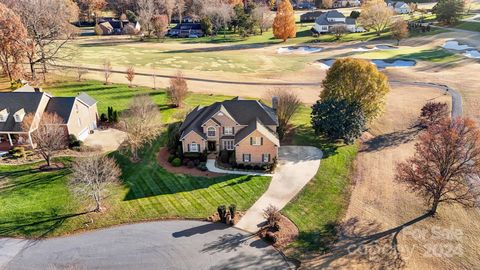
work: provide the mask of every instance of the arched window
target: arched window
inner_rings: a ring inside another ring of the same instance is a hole
[[[208,127],[207,132],[207,136],[210,137],[214,137],[215,135],[215,131],[216,131],[215,127]]]

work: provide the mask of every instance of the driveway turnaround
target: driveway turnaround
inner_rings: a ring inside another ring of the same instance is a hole
[[[238,223],[236,227],[253,233],[257,232],[265,223],[265,219],[262,212],[270,205],[276,206],[280,210],[300,192],[305,185],[314,177],[318,170],[323,153],[318,148],[310,146],[281,146],[279,150],[279,165],[267,190],[246,213]]]
[[[140,269],[145,270],[156,269],[289,269],[289,266],[280,253],[260,239],[238,229],[221,224],[196,221],[162,221],[119,226],[65,237],[34,241],[10,239],[0,239],[0,269]]]

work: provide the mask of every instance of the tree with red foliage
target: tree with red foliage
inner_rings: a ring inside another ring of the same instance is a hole
[[[438,123],[442,120],[449,117],[448,105],[446,103],[438,102],[428,102],[423,106],[421,110],[421,114],[419,120],[420,125],[424,127],[428,127],[432,125],[434,125]]]
[[[480,131],[471,119],[458,119],[452,121],[445,119],[436,125],[430,126],[428,130],[419,137],[419,141],[415,147],[416,151],[413,157],[402,163],[398,164],[397,168],[396,181],[406,184],[410,190],[422,196],[431,207],[430,214],[434,216],[440,203],[458,203],[466,207],[474,207],[478,202],[480,195],[480,186],[479,182],[480,172]]]

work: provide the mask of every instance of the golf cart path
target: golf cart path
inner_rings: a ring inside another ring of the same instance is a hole
[[[131,224],[78,234],[71,236],[38,240],[31,240],[4,238],[0,238],[0,269],[140,269],[144,270],[169,269],[290,269],[290,266],[279,252],[262,240],[255,236],[224,224],[198,221],[173,220],[165,221]]]
[[[255,203],[235,226],[240,229],[253,233],[257,232],[265,223],[265,219],[262,212],[271,204],[280,210],[298,194],[303,188],[315,175],[318,171],[323,154],[321,150],[312,146],[281,146],[279,149],[279,162],[278,167],[272,178],[271,182],[267,190]]]

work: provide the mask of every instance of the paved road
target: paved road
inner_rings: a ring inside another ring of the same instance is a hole
[[[281,146],[279,150],[279,166],[273,176],[268,189],[245,214],[236,226],[237,227],[253,233],[258,231],[265,222],[263,215],[263,210],[267,208],[270,204],[275,206],[279,209],[281,209],[298,194],[309,181],[314,177],[318,170],[323,154],[321,150],[315,147],[309,146]]]
[[[289,265],[277,251],[263,241],[247,233],[237,229],[219,224],[196,221],[162,221],[127,225],[94,231],[61,238],[55,238],[33,242],[25,240],[5,239],[0,239],[0,269],[120,269],[140,269],[144,270],[171,269],[288,269]]]

